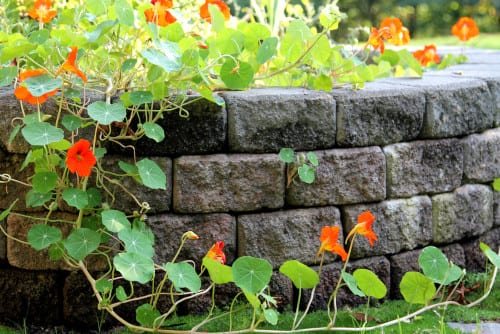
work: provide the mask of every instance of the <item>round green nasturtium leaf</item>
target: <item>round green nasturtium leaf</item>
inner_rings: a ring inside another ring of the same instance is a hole
[[[0,87],[8,86],[12,84],[12,82],[15,78],[17,75],[17,67],[13,66],[6,66],[8,67],[4,67],[0,68]]]
[[[253,79],[254,73],[252,66],[248,63],[241,61],[240,60],[237,64],[233,58],[228,58],[221,67],[220,71],[220,75],[221,79],[224,83],[228,89],[237,90],[242,90],[247,88]]]
[[[400,291],[405,301],[411,304],[427,304],[431,300],[432,300],[436,292],[436,289],[433,281],[429,278],[418,272],[407,272],[403,277],[400,283]]]
[[[88,204],[88,197],[86,192],[80,189],[76,188],[66,188],[63,192],[62,197],[63,199],[67,204],[76,208],[79,210],[84,209]]]
[[[233,282],[232,271],[231,267],[224,265],[218,261],[211,259],[205,256],[202,261],[203,265],[208,271],[211,280],[216,284],[225,284],[231,282]]]
[[[33,189],[39,193],[44,193],[42,194],[48,193],[53,190],[56,186],[57,182],[57,174],[54,172],[38,172],[33,176],[32,183]]]
[[[155,319],[161,316],[161,314],[158,309],[153,309],[151,305],[149,304],[143,304],[136,309],[136,319],[138,323],[145,327],[153,327],[155,322]]]
[[[186,288],[192,292],[198,292],[201,287],[201,280],[197,273],[194,267],[190,264],[186,262],[173,263],[169,262],[164,265],[164,267],[167,271],[168,277],[172,282],[176,289],[182,289]]]
[[[70,256],[77,260],[82,260],[88,255],[99,247],[101,241],[101,237],[99,233],[87,228],[78,228],[80,229],[73,230],[66,240],[64,244],[67,251]]]
[[[241,288],[251,293],[256,294],[262,290],[269,282],[272,274],[272,265],[266,260],[249,256],[244,256],[237,259],[232,266],[233,278],[236,285]]]
[[[344,271],[343,270],[341,274],[343,279],[347,285],[351,292],[358,296],[363,297],[367,296],[365,294],[365,293],[358,288],[357,283],[355,277],[348,273]]]
[[[254,309],[259,309],[261,305],[261,302],[259,298],[256,294],[253,294],[248,291],[243,289],[243,293],[247,299]]]
[[[121,69],[122,72],[126,72],[133,69],[137,63],[137,59],[133,58],[125,60],[122,64]]]
[[[131,92],[129,97],[132,104],[135,105],[140,105],[153,102],[153,94],[149,91],[133,91],[135,92]]]
[[[119,232],[125,229],[130,229],[131,225],[126,216],[122,211],[116,210],[105,210],[101,212],[102,224],[111,232]]]
[[[62,140],[48,144],[49,148],[56,150],[62,151],[66,151],[67,150],[72,146],[71,142],[66,139],[62,139]]]
[[[314,288],[319,282],[319,277],[316,271],[296,260],[289,260],[280,265],[279,271],[290,279],[296,288],[301,289]]]
[[[128,298],[128,296],[123,286],[122,287],[121,285],[116,288],[116,296],[118,300],[122,302],[127,300]]]
[[[88,207],[97,207],[101,205],[102,201],[102,195],[100,191],[96,188],[89,188],[86,190],[88,201]]]
[[[129,2],[130,1],[124,0],[116,0],[114,4],[115,6],[115,12],[118,19],[120,23],[121,24],[125,26],[132,27],[134,24],[134,11],[132,7]]]
[[[384,298],[387,293],[387,289],[384,283],[379,279],[377,275],[370,270],[361,268],[362,269],[357,269],[353,272],[353,276],[355,279],[357,285],[360,289],[366,296],[373,297],[379,299]]]
[[[110,280],[104,277],[99,279],[95,282],[96,289],[100,292],[103,293],[108,293],[113,290],[113,282]]]
[[[280,159],[286,163],[292,163],[294,160],[294,150],[291,148],[282,148],[279,153],[279,155]]]
[[[277,325],[278,321],[279,318],[278,313],[275,309],[265,309],[264,314],[266,321],[272,325]]]
[[[194,49],[187,49],[183,52],[182,57],[182,61],[185,66],[190,66],[194,67],[194,66],[198,65],[199,58],[199,54],[198,50]]]
[[[38,192],[33,189],[30,189],[26,195],[26,206],[29,207],[36,207],[41,206],[47,202],[52,199],[52,193],[42,193]]]
[[[298,174],[301,181],[305,183],[310,184],[314,182],[315,176],[315,170],[311,166],[304,164],[298,168]]]
[[[81,119],[79,117],[72,115],[65,115],[62,119],[61,124],[69,131],[75,131],[81,127],[83,123]]]
[[[126,115],[126,111],[124,106],[120,103],[108,104],[102,101],[98,101],[88,105],[87,110],[90,117],[94,120],[104,125],[108,125],[115,121],[120,122],[124,119]]]
[[[313,88],[316,90],[324,90],[322,91],[328,92],[332,90],[333,88],[333,84],[332,79],[329,75],[321,74],[314,78],[313,83]]]
[[[56,261],[62,258],[64,254],[64,242],[61,240],[57,242],[50,245],[48,251],[48,252],[50,259]]]
[[[308,152],[306,155],[307,158],[312,165],[316,167],[319,165],[319,162],[317,157],[315,153],[313,152]]]
[[[141,254],[142,256],[151,258],[154,254],[153,244],[150,239],[148,233],[139,230],[126,228],[119,231],[118,234],[119,239],[123,241],[125,245],[125,249],[127,252]]]
[[[35,122],[28,124],[22,128],[21,132],[26,141],[31,145],[36,146],[44,146],[54,142],[58,142],[64,138],[64,134],[63,130],[45,122]]]
[[[262,64],[263,64],[271,58],[276,55],[277,52],[278,38],[274,37],[269,37],[264,40],[260,46],[257,52],[256,59],[257,63]]]
[[[31,94],[35,97],[39,97],[43,95],[61,87],[63,82],[60,78],[53,78],[47,74],[43,74],[37,76],[31,77],[23,81],[23,83]]]
[[[139,174],[143,184],[148,187],[152,189],[161,189],[166,190],[166,175],[156,163],[152,160],[146,158],[136,163]]]
[[[150,63],[158,66],[166,72],[169,73],[179,71],[182,67],[182,58],[180,54],[180,50],[177,44],[172,42],[168,42],[170,47],[163,47],[163,52],[153,49],[146,49],[141,52],[141,55]]]
[[[120,253],[114,257],[113,262],[116,269],[122,274],[123,278],[129,281],[134,282],[132,281],[138,282],[144,284],[151,280],[153,276],[155,269],[153,260],[149,257],[144,256],[140,254],[126,252],[128,253]]]
[[[429,278],[438,284],[447,285],[457,280],[461,277],[462,273],[461,269],[457,266],[449,262],[447,258],[439,248],[433,246],[429,246],[424,248],[418,259],[419,264],[425,276]]]
[[[27,240],[33,248],[37,250],[41,250],[46,248],[62,239],[62,233],[60,229],[55,227],[50,226],[43,224],[37,224],[32,226],[27,235]]]
[[[165,134],[163,128],[159,125],[155,123],[150,122],[146,122],[141,126],[144,128],[145,134],[147,137],[152,139],[156,141],[157,142],[161,142],[165,138]]]

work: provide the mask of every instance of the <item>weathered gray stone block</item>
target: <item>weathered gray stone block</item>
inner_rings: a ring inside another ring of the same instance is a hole
[[[367,148],[338,149],[314,152],[318,157],[319,165],[316,169],[316,177],[312,184],[301,183],[298,179],[287,190],[287,203],[296,206],[303,206],[336,205],[378,201],[385,199],[386,194],[385,159],[384,155],[379,147],[365,147]]]
[[[464,143],[464,178],[477,182],[488,182],[492,181],[496,178],[500,177],[500,128],[489,130],[479,134],[473,134],[463,139]]]
[[[187,240],[179,255],[179,260],[191,260],[200,265],[203,258],[215,242],[220,241],[224,241],[225,245],[224,250],[228,264],[233,262],[236,256],[236,221],[234,217],[228,214],[209,214],[187,215],[163,214],[148,216],[147,223],[155,235],[155,262],[160,263],[170,262],[176,253],[180,245],[182,235],[186,232],[191,230],[197,234],[200,238],[199,240]]]
[[[493,194],[490,187],[483,185],[471,185],[473,184],[460,187],[453,192],[436,195],[432,197],[433,225],[433,241],[438,244],[443,243],[448,243],[472,236],[478,236],[490,229],[493,225]]]
[[[2,298],[0,304],[0,319],[21,325],[27,321],[31,324],[40,325],[60,325],[63,321],[61,304],[62,298],[62,292],[60,288],[61,273],[53,271],[30,271],[13,268],[0,268],[0,289]]]
[[[406,197],[427,193],[431,194],[453,190],[461,185],[463,170],[463,147],[460,141],[456,139],[444,139],[446,140],[423,141],[418,141],[406,143],[401,143],[385,146],[383,150],[386,156],[387,166],[387,193],[389,198]]]
[[[277,152],[284,147],[290,147],[296,150],[307,150],[333,147],[335,143],[336,122],[335,117],[335,103],[332,97],[326,93],[302,89],[274,88],[265,89],[254,89],[242,92],[226,92],[222,94],[225,100],[228,114],[228,131],[229,149],[234,152],[249,152],[254,153]]]
[[[238,256],[247,255],[266,259],[271,262],[274,268],[278,268],[284,261],[294,259],[310,265],[315,263],[315,257],[321,244],[319,240],[323,226],[341,226],[339,210],[335,207],[318,208],[291,210],[265,213],[242,215],[238,217]],[[338,258],[332,254],[326,254],[326,261],[331,262]],[[342,228],[339,234],[339,242],[342,242]]]
[[[168,155],[172,155],[176,156],[184,154],[205,154],[225,151],[226,147],[226,142],[227,114],[225,108],[216,104],[203,99],[194,100],[200,96],[188,96],[185,101],[179,101],[174,103],[182,103],[182,111],[175,107],[172,102],[163,101],[162,103],[169,106],[171,110],[162,112],[162,116],[156,123],[163,128],[165,135],[165,139],[158,143],[152,139],[144,137],[136,141],[123,141],[123,145],[133,145],[137,155],[163,156]],[[108,143],[107,146],[111,152],[117,152],[130,154],[130,148],[124,148],[116,144]],[[137,120],[133,120],[131,126],[134,131],[137,127]],[[155,106],[158,111],[160,106]]]
[[[421,130],[425,111],[425,98],[423,92],[405,87],[395,87],[391,85],[374,82],[368,84],[361,90],[355,92],[349,89],[332,90],[332,94],[337,104],[337,145],[342,146],[362,146],[385,145],[397,142],[408,141],[417,138]]]
[[[500,226],[500,192],[498,191],[494,191],[494,205],[493,203],[494,211],[494,226]]]
[[[172,198],[172,159],[165,157],[154,157],[150,156],[147,158],[154,161],[166,175],[166,189],[152,189],[143,185],[138,183],[134,178],[126,176],[122,178],[114,177],[119,180],[121,186],[110,183],[105,184],[110,192],[101,191],[104,200],[114,209],[123,211],[127,213],[131,213],[135,210],[140,210],[140,204],[146,202],[151,209],[147,212],[151,214],[161,212],[165,212],[170,210]],[[123,175],[123,171],[119,168],[118,163],[121,161],[131,164],[135,164],[132,157],[113,155],[108,155],[102,162],[102,167],[107,171]],[[138,202],[123,189],[130,191],[136,198]],[[137,161],[143,160],[141,157],[137,157]],[[89,184],[93,183],[96,180],[92,180]]]
[[[326,310],[329,299],[337,284],[343,264],[339,263],[335,263],[324,266],[320,276],[320,281],[315,291],[314,299],[311,304],[311,310]],[[391,273],[390,262],[384,257],[378,256],[350,262],[346,271],[351,274],[357,269],[363,268],[368,269],[375,273],[387,287],[388,295],[391,289]],[[355,295],[346,287],[341,287],[337,296],[337,307],[355,306],[367,303],[367,297],[359,297]],[[311,295],[311,289],[303,290],[303,296],[301,300],[302,309],[308,302]],[[333,303],[331,306],[333,310]]]
[[[275,209],[283,206],[285,189],[284,164],[277,154],[247,155],[236,154],[232,155],[219,154],[206,156],[182,156],[174,161],[173,188],[173,207],[176,212],[202,213],[240,211],[250,211],[260,209]]]
[[[482,131],[492,127],[494,122],[495,112],[492,97],[489,89],[487,83],[483,80],[468,78],[453,78],[442,76],[424,76],[421,80],[407,79],[398,80],[397,82],[386,79],[381,81],[395,84],[413,86],[417,91],[421,90],[425,93],[426,101],[426,111],[424,121],[423,130],[421,134],[421,138],[445,138],[464,135]]]
[[[376,255],[394,254],[404,250],[409,250],[429,244],[432,240],[432,207],[430,198],[426,196],[418,196],[406,199],[387,200],[376,204],[362,204],[342,207],[342,214],[345,232],[349,233],[357,223],[357,219],[360,213],[367,210],[371,211],[377,219],[372,226],[373,230],[378,237],[378,241],[376,241],[374,247],[371,247],[367,239],[362,236],[356,236],[355,243],[352,253],[352,258],[358,258]]]

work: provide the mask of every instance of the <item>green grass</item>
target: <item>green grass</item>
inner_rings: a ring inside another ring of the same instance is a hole
[[[421,46],[429,44],[433,44],[437,46],[439,51],[439,46],[464,46],[477,48],[492,49],[500,49],[500,33],[482,33],[476,37],[471,39],[465,43],[461,42],[456,37],[452,35],[448,36],[441,36],[425,38],[418,38],[410,40],[410,46]]]

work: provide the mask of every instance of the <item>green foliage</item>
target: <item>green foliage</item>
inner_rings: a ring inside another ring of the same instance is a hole
[[[295,154],[294,150],[290,148],[282,148],[279,153],[279,157],[283,162],[287,163],[287,187],[291,184],[297,176],[303,182],[309,184],[313,183],[315,179],[315,169],[319,166],[319,162],[317,157],[315,153],[313,152]]]
[[[62,239],[62,233],[60,229],[55,227],[50,226],[43,224],[35,224],[29,231],[27,236],[27,240],[32,247],[37,250],[41,250],[46,248]]]
[[[434,298],[436,291],[433,281],[429,278],[418,272],[408,272],[404,274],[404,275],[400,283],[400,291],[405,300],[409,303],[414,304],[426,304]]]
[[[272,274],[272,267],[270,263],[263,259],[256,258],[249,256],[239,257],[233,264],[232,271],[234,282],[237,286],[252,294],[257,294],[268,285]]]
[[[294,285],[298,289],[307,289],[314,288],[319,282],[319,277],[317,273],[313,270],[307,266],[296,260],[288,260],[281,265],[279,271],[290,279]]]
[[[357,285],[362,292],[367,296],[373,297],[379,299],[384,298],[387,293],[387,289],[384,283],[380,280],[376,274],[371,271],[367,269],[356,269],[352,275],[355,279]]]

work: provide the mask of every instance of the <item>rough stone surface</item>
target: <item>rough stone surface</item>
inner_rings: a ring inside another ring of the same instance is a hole
[[[411,86],[418,90],[422,90],[425,94],[426,102],[426,110],[421,138],[446,138],[456,136],[460,136],[482,131],[492,127],[494,122],[495,113],[493,100],[487,83],[483,80],[468,78],[456,78],[452,81],[449,77],[431,76],[425,76],[420,80],[408,79],[392,80],[385,79],[381,81],[399,85],[400,86],[405,85]]]
[[[104,199],[115,209],[123,211],[129,214],[136,210],[140,209],[139,203],[147,202],[151,209],[147,212],[151,214],[169,211],[171,207],[172,197],[172,159],[165,157],[154,157],[150,156],[147,158],[154,161],[162,170],[166,176],[166,189],[152,189],[138,183],[134,178],[126,176],[120,179],[120,183],[123,187],[111,183],[108,188],[110,193],[101,191]],[[120,174],[124,173],[118,166],[119,160],[130,164],[134,164],[133,158],[114,155],[108,155],[102,164],[103,168],[107,171]],[[123,190],[125,189],[132,192],[137,199],[138,203],[128,194]],[[143,160],[139,156],[136,161]]]
[[[408,141],[417,138],[421,130],[425,111],[425,99],[424,94],[407,87],[401,88],[375,82],[368,84],[354,95],[350,89],[333,90],[332,94],[337,104],[337,145],[342,146],[362,146],[385,145],[397,142]]]
[[[314,182],[310,184],[298,181],[293,183],[287,190],[286,198],[287,204],[295,206],[315,206],[336,205],[378,201],[385,199],[386,194],[385,179],[385,159],[384,155],[379,147],[368,147],[364,148],[340,149],[313,152],[317,155],[319,161]]]
[[[438,193],[453,190],[461,185],[463,170],[463,147],[461,143],[458,139],[446,139],[444,140],[420,141],[405,143],[401,143],[385,146],[383,150],[386,156],[387,166],[387,194],[389,198],[406,197],[428,193]]]
[[[200,238],[199,240],[188,240],[181,251],[178,260],[193,260],[199,266],[202,259],[215,242],[220,241],[225,241],[224,251],[228,263],[232,263],[236,256],[236,218],[228,214],[208,214],[188,215],[163,214],[159,215],[154,215],[148,218],[147,223],[152,229],[155,236],[155,262],[160,263],[165,263],[171,261],[178,249],[183,234],[190,230],[196,233]]]
[[[274,209],[282,207],[284,203],[285,182],[284,173],[284,164],[277,155],[272,154],[252,155],[233,154],[235,155],[218,154],[206,156],[182,156],[174,161],[173,188],[173,210],[179,212],[200,213],[242,211],[250,211],[260,209]]]
[[[500,128],[486,131],[480,134],[474,134],[469,136],[464,139],[464,177],[469,180],[476,182],[491,182],[496,178],[500,177]]]
[[[123,144],[134,145],[136,155],[163,156],[168,155],[177,156],[183,154],[205,154],[225,151],[226,147],[226,139],[227,116],[226,111],[223,107],[205,100],[192,101],[193,97],[188,97],[184,103],[183,110],[175,109],[163,112],[162,117],[157,123],[164,129],[165,136],[164,140],[158,143],[152,139],[144,137],[135,142],[130,142],[124,141]],[[130,148],[123,148],[117,145],[110,144],[108,147],[112,152],[118,152],[131,154]],[[131,126],[134,130],[138,127],[135,120]],[[162,102],[168,106],[167,101]],[[157,110],[160,106],[156,106]]]
[[[493,205],[494,209],[494,226],[500,226],[500,191],[494,191],[494,201]]]
[[[493,194],[490,187],[483,185],[466,185],[456,189],[453,193],[438,194],[432,197],[433,223],[433,241],[438,244],[454,242],[461,239],[480,235],[490,229],[493,225]]]
[[[48,249],[37,251],[29,245],[21,243],[11,239],[7,239],[7,257],[10,265],[23,269],[36,270],[74,270],[65,261],[61,260],[55,261],[51,259],[48,254]],[[7,232],[10,236],[26,242],[29,230],[36,224],[43,223],[43,220],[23,217],[14,214],[10,214],[7,219]],[[72,229],[71,222],[75,221],[77,216],[67,213],[54,213],[51,217],[52,220],[58,220],[58,222],[50,222],[49,225],[57,227],[61,229],[64,238],[68,236]],[[107,268],[107,263],[104,258],[98,256],[94,257],[89,256],[88,261],[88,267],[98,270]],[[38,219],[45,217],[38,215]],[[61,222],[65,221],[69,223]]]
[[[484,255],[480,249],[480,241],[486,244],[493,250],[498,252],[500,245],[500,228],[495,228],[485,233],[479,237],[467,242],[465,242],[462,244],[465,251],[466,262],[466,266],[468,271],[477,272],[484,272],[486,268],[486,264],[489,263],[487,259]]]
[[[376,219],[372,227],[378,238],[373,247],[371,247],[367,239],[361,236],[357,236],[355,242],[352,254],[352,258],[358,258],[376,255],[394,254],[404,250],[409,250],[429,244],[432,240],[432,207],[430,198],[426,196],[418,196],[407,199],[388,200],[375,204],[362,204],[342,207],[342,214],[344,225],[344,230],[347,234],[357,223],[357,216],[364,211],[369,210],[373,213]]]
[[[238,217],[238,256],[248,255],[263,258],[271,262],[274,268],[278,268],[281,264],[287,260],[295,259],[309,265],[314,264],[314,258],[319,248],[319,238],[323,226],[341,226],[340,213],[336,207],[323,207],[322,208],[291,210],[265,213],[242,215]],[[335,258],[328,253],[327,262],[331,262]],[[342,238],[338,241],[342,243]]]
[[[320,278],[320,282],[316,288],[314,298],[311,304],[311,310],[317,310],[321,309],[324,310],[327,308],[328,301],[336,286],[341,272],[342,266],[341,262],[323,266]],[[390,282],[391,271],[390,264],[387,258],[383,257],[372,257],[356,261],[350,262],[346,271],[351,274],[357,269],[362,268],[368,269],[375,273],[387,287],[388,295],[391,289],[391,280]],[[368,297],[359,297],[351,293],[346,287],[341,287],[337,296],[337,307],[352,306],[357,306],[366,303]],[[304,290],[301,305],[304,309],[311,296],[311,290]]]
[[[254,89],[243,92],[227,92],[223,94],[226,103],[228,115],[228,131],[229,149],[234,152],[247,152],[251,153],[272,152],[277,152],[284,147],[290,147],[296,150],[306,150],[328,148],[334,146],[335,142],[336,123],[335,118],[335,103],[331,96],[326,93],[302,89],[267,88],[265,89]]]
[[[0,268],[0,289],[2,298],[0,304],[0,319],[15,321],[21,326],[24,320],[29,324],[46,324],[53,325],[63,323],[61,303],[62,298],[61,281],[61,274],[53,271],[30,271],[13,268]]]

